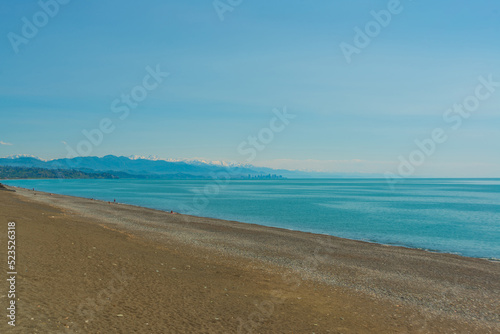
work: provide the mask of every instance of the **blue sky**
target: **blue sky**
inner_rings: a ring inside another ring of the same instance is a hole
[[[97,129],[104,118],[112,122],[113,131],[103,134],[97,145],[91,144],[89,155],[156,155],[162,158],[199,158],[248,162],[248,157],[237,147],[251,148],[248,138],[268,129],[276,108],[295,115],[282,131],[275,132],[250,162],[255,165],[325,171],[401,174],[401,157],[413,165],[412,176],[500,177],[500,86],[496,88],[455,130],[443,117],[446,110],[474,95],[481,77],[500,82],[500,2],[491,0],[473,1],[444,0],[437,2],[401,0],[387,25],[372,33],[370,43],[347,61],[340,47],[342,42],[355,46],[355,27],[365,32],[366,25],[375,20],[371,12],[389,11],[392,1],[278,1],[244,0],[219,16],[212,1],[188,1],[148,0],[140,3],[129,1],[73,1],[58,5],[58,12],[40,25],[35,36],[23,37],[24,16],[31,24],[45,17],[38,1],[22,1],[0,3],[0,156],[30,154],[46,158],[66,158],[69,146],[74,150],[87,139],[81,131]],[[123,119],[111,109],[112,102],[140,87],[148,73],[147,67],[170,73]],[[436,128],[444,129],[447,138],[421,159],[416,142],[428,139]],[[13,48],[12,33],[28,41]],[[41,0],[48,5],[56,0]],[[228,0],[219,0],[229,6]]]

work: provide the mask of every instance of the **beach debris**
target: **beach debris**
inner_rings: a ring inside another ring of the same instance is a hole
[[[123,314],[117,314],[117,317],[123,317]]]

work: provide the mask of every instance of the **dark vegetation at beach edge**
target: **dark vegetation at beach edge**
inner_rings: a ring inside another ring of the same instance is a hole
[[[20,167],[0,166],[0,179],[164,179],[162,180],[171,179],[211,179],[211,176],[195,175],[184,173],[179,173],[156,175],[137,175],[124,172],[116,171],[100,172],[89,169],[80,170],[74,169],[50,169],[31,167]],[[251,179],[268,180],[285,179],[280,175],[271,174],[263,175],[252,175],[232,175],[230,179]]]
[[[3,184],[0,183],[0,191],[8,191],[15,192],[15,190],[10,189],[6,188]]]
[[[40,168],[36,168],[14,167],[0,166],[0,179],[52,179],[56,178],[73,179],[115,179],[119,177],[109,173],[86,172],[75,170],[52,169],[52,170]]]

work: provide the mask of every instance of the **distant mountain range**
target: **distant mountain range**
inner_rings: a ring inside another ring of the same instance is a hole
[[[109,155],[102,157],[78,157],[70,159],[63,159],[45,160],[34,156],[24,155],[18,155],[0,158],[0,166],[4,166],[24,168],[39,168],[53,170],[72,170],[90,174],[107,173],[114,178],[187,179],[216,178],[225,178],[230,177],[234,179],[269,179],[292,178],[326,178],[377,177],[377,175],[367,175],[354,173],[350,174],[342,173],[327,173],[296,171],[258,167],[251,165],[226,162],[222,161],[190,160],[162,160],[155,156],[132,156],[128,157]]]
[[[202,161],[167,161],[153,158],[116,156],[110,155],[102,157],[80,157],[69,159],[44,160],[33,156],[18,155],[4,158],[0,158],[0,166],[9,167],[16,167],[22,169],[31,168],[53,170],[69,170],[78,171],[89,174],[108,173],[110,177],[115,178],[190,179],[213,178],[225,178],[229,177],[239,179],[277,179],[284,177],[276,173],[277,171],[267,168],[263,168],[243,166],[215,163],[210,163]]]
[[[116,179],[121,177],[108,173],[88,173],[76,170],[58,169],[50,169],[30,167],[22,167],[0,166],[0,179],[54,179],[58,178],[63,179]]]

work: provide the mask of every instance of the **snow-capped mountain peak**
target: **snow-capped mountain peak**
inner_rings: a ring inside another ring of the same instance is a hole
[[[239,163],[238,162],[217,160],[218,161],[214,161],[202,158],[179,159],[174,159],[170,158],[171,159],[167,159],[164,161],[173,162],[182,162],[193,165],[209,165],[213,166],[230,167],[253,167],[252,165]]]
[[[27,158],[31,158],[36,159],[42,161],[49,161],[33,155],[25,154],[18,154],[16,155],[10,155],[3,158],[6,159],[12,159]]]
[[[159,156],[153,155],[145,156],[139,155],[132,155],[127,157],[131,160],[150,160],[152,161],[163,160],[158,157]]]

